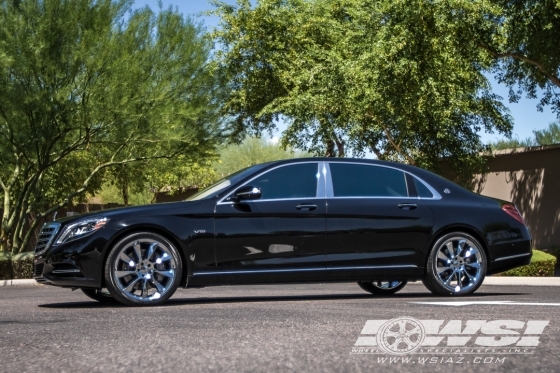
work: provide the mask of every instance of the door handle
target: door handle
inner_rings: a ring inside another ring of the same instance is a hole
[[[299,204],[301,205],[297,205],[296,208],[298,210],[311,211],[316,209],[317,207],[317,205],[311,204]]]
[[[413,210],[417,208],[417,205],[412,203],[400,203],[402,204],[398,204],[398,206],[400,209],[407,210]]]

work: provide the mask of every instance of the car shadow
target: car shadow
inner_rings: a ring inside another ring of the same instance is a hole
[[[270,302],[316,301],[341,300],[354,300],[371,299],[377,302],[386,300],[387,301],[414,299],[419,299],[423,298],[427,300],[451,299],[447,297],[438,297],[425,292],[410,292],[408,293],[400,293],[388,296],[377,296],[369,294],[344,294],[298,295],[264,296],[208,297],[177,298],[172,298],[159,307],[168,307],[188,305],[239,303]],[[120,307],[126,307],[115,302],[114,304],[104,304],[93,301],[78,302],[53,303],[38,305],[42,308],[65,309],[109,308]],[[486,293],[477,293],[471,296],[460,297],[463,299],[473,300],[490,297],[513,296],[518,296],[531,295],[531,293],[507,292],[490,292]]]

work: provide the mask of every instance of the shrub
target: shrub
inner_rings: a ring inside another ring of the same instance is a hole
[[[34,260],[34,252],[26,252],[13,256],[12,260],[12,264],[13,278],[16,279],[28,279],[33,278]]]
[[[545,277],[554,276],[554,271],[557,260],[554,256],[546,253],[542,251],[534,249],[532,258],[530,264],[525,266],[520,267],[498,274],[498,276],[516,276]]]

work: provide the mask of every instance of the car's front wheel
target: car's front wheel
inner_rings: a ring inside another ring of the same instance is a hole
[[[362,289],[370,293],[378,295],[390,295],[395,293],[399,291],[404,288],[408,281],[359,281],[358,284]]]
[[[429,255],[427,263],[426,274],[423,280],[424,285],[434,294],[438,295],[459,296],[470,294],[477,290],[482,283],[485,277],[487,265],[487,257],[482,246],[477,239],[468,234],[460,232],[454,232],[445,235],[438,239],[433,245]]]
[[[109,292],[120,302],[126,305],[141,306],[158,305],[163,303],[171,297],[176,290],[181,280],[182,268],[181,258],[175,246],[162,236],[151,232],[133,233],[119,241],[110,252],[105,267],[105,278]]]

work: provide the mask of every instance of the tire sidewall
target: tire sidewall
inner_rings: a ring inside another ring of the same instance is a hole
[[[426,267],[426,277],[423,281],[424,285],[433,293],[437,295],[456,296],[464,296],[474,293],[482,284],[485,278],[487,269],[487,256],[484,248],[478,239],[469,234],[461,232],[450,232],[438,238],[431,248]],[[438,249],[441,243],[452,237],[462,237],[476,244],[482,258],[482,262],[481,265],[482,269],[478,283],[474,286],[466,291],[454,292],[439,283],[436,266],[436,258]]]
[[[168,240],[164,237],[158,234],[150,232],[136,232],[128,235],[116,243],[108,254],[105,264],[105,268],[104,275],[107,287],[113,297],[122,304],[136,306],[148,306],[159,305],[167,301],[175,292],[180,284],[182,272],[182,261],[177,248]],[[167,246],[176,263],[175,271],[178,275],[174,278],[174,282],[166,293],[158,299],[147,302],[140,301],[130,298],[123,294],[114,276],[114,264],[116,259],[123,247],[127,245],[131,242],[143,238],[148,238],[156,240]]]

